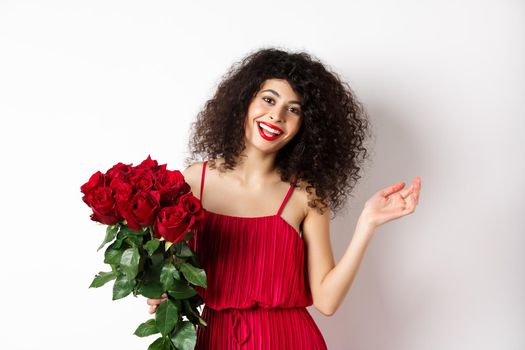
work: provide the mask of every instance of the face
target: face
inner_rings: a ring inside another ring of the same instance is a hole
[[[286,80],[276,79],[267,79],[262,86],[250,102],[247,113],[245,129],[245,135],[247,142],[262,150],[270,152],[276,152],[290,141],[299,131],[303,120],[300,95],[296,94],[290,85]]]

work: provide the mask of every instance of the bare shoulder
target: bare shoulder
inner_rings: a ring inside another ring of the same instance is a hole
[[[306,241],[313,235],[318,234],[322,231],[326,232],[330,220],[329,217],[329,210],[324,209],[322,214],[319,209],[310,207],[308,203],[313,200],[318,198],[315,188],[310,185],[307,181],[301,180],[298,184],[299,187],[296,189],[298,193],[298,198],[300,199],[304,214],[303,228]]]
[[[300,180],[297,184],[296,190],[297,195],[301,202],[301,207],[303,210],[305,217],[311,212],[316,210],[308,206],[308,202],[314,199],[318,198],[316,192],[315,187],[311,186],[309,182],[305,180]]]
[[[193,195],[199,198],[200,190],[200,184],[202,173],[203,162],[195,162],[190,165],[183,170],[182,169],[182,173],[184,177],[186,182],[190,185]]]

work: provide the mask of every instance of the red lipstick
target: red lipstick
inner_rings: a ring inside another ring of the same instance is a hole
[[[257,124],[257,128],[261,137],[268,141],[272,141],[278,139],[282,134],[283,136],[283,131],[279,128],[271,124],[264,122],[256,122]],[[271,133],[267,131],[262,129],[259,125],[259,123],[265,124],[275,130],[277,130],[281,133],[277,135],[275,134],[269,135]],[[267,132],[268,132],[268,135],[266,134],[264,133]]]

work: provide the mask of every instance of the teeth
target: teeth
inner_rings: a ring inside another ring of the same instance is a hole
[[[273,129],[266,125],[261,123],[259,123],[260,127],[268,131],[277,135],[279,135],[282,133],[278,131]]]

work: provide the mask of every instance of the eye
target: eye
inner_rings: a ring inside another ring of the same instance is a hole
[[[273,99],[269,97],[263,97],[263,100],[267,102],[269,101],[267,100],[273,101]]]
[[[298,109],[292,107],[291,110],[293,110],[293,113],[300,115],[301,113],[302,112]]]

